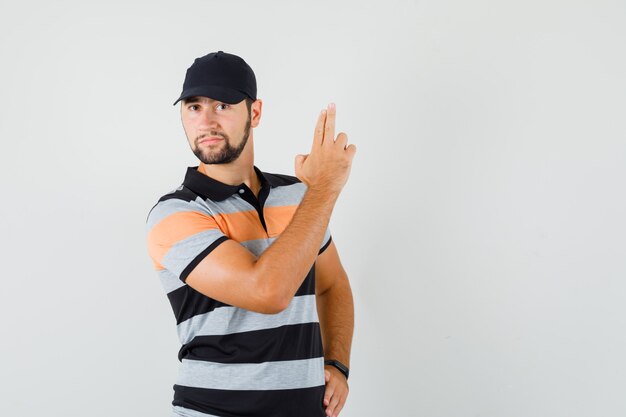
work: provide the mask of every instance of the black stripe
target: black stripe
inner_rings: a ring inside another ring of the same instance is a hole
[[[208,247],[195,257],[185,269],[181,273],[180,278],[184,283],[188,276],[199,263],[213,250],[220,244],[229,239],[227,236],[222,236],[211,243]]]
[[[323,405],[323,398],[325,390],[325,385],[307,388],[283,390],[225,390],[196,388],[174,385],[174,398],[172,404],[205,413],[223,417],[310,417],[325,417],[325,409]]]
[[[318,255],[322,253],[330,244],[332,239],[332,236],[329,236],[329,239],[325,245],[319,250]]]
[[[311,322],[299,324],[286,325],[275,328],[243,332],[224,335],[197,336],[190,342],[182,346],[178,355],[179,360],[185,359],[200,360],[223,363],[260,363],[264,362],[309,359],[324,356],[319,322]]]
[[[308,273],[306,278],[298,289],[294,296],[307,295],[315,294],[315,263],[314,263]]]
[[[202,294],[188,285],[185,285],[167,294],[169,300],[173,310],[176,320],[177,325],[194,316],[212,311],[216,308],[230,305],[213,299]],[[294,296],[315,294],[315,265],[313,265],[304,281]]]
[[[188,285],[185,285],[167,294],[175,316],[177,325],[186,320],[196,315],[203,314],[212,311],[216,308],[229,305],[213,299],[202,294]]]
[[[273,187],[288,186],[296,183],[300,183],[302,181],[296,177],[289,175],[283,174],[271,173],[263,172],[264,176]]]
[[[162,202],[171,199],[177,199],[182,200],[186,202],[190,202],[195,201],[198,196],[192,191],[188,189],[183,187],[181,190],[177,189],[170,193],[163,195],[157,202]]]

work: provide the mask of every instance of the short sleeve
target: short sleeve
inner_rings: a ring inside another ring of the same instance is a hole
[[[189,274],[201,260],[220,244],[228,239],[220,229],[214,217],[183,200],[170,199],[159,203],[151,209],[146,223],[148,253],[157,272],[166,269],[184,282]]]
[[[331,229],[327,228],[325,233],[321,248],[320,249],[318,253],[318,255],[324,252],[326,249],[330,244],[332,239],[331,235],[330,230]]]

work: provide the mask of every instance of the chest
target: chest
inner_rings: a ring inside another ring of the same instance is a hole
[[[290,222],[297,208],[297,205],[289,206],[277,206],[263,207],[259,210],[255,208],[248,208],[244,210],[216,214],[214,217],[221,231],[230,238],[242,243],[247,241],[261,239],[274,238],[280,235]]]

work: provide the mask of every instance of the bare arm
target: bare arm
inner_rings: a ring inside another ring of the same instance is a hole
[[[343,268],[334,241],[327,248],[318,258],[316,262],[316,284],[317,306],[322,336],[324,355],[325,359],[334,359],[339,361],[350,368],[350,355],[354,325],[354,309],[352,293],[347,274]],[[349,390],[346,378],[337,369],[330,365],[325,365],[325,372],[326,385],[324,399],[325,411],[328,416],[338,416],[346,401]]]
[[[317,259],[315,272],[316,282],[317,307],[322,336],[325,359],[335,359],[350,367],[350,355],[354,325],[354,308],[352,292],[348,277],[342,265],[334,241],[327,248]]]
[[[348,178],[352,159],[356,151],[355,145],[347,145],[347,136],[341,132],[334,141],[335,108],[329,108],[326,116],[324,112],[319,117],[310,154],[296,156],[296,176],[307,185],[307,190],[290,223],[268,249],[258,258],[236,241],[228,240],[222,243],[206,256],[187,277],[186,283],[198,291],[210,297],[235,306],[263,313],[276,313],[286,308],[315,261],[337,199]]]

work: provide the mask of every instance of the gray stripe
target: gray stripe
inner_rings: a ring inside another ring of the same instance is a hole
[[[264,205],[265,207],[284,206],[299,205],[307,189],[306,185],[303,183],[295,183],[291,185],[272,188],[270,193]]]
[[[240,242],[240,243],[256,256],[258,257],[264,252],[265,248],[266,250],[277,237],[270,237],[272,238],[258,239],[251,240]]]
[[[313,294],[294,297],[286,309],[276,314],[267,314],[259,313],[232,306],[219,307],[207,313],[194,316],[176,326],[181,344],[189,343],[196,336],[222,335],[242,332],[275,328],[285,325],[319,322],[316,305],[316,296]]]
[[[170,417],[220,417],[215,415],[203,413],[198,411],[178,406],[173,406],[171,412]]]
[[[163,258],[161,264],[179,277],[182,272],[196,257],[216,240],[225,235],[218,229],[209,229],[195,234],[174,244],[168,251]]]
[[[177,385],[199,388],[230,390],[267,390],[294,389],[321,386],[325,384],[324,373],[324,357],[287,361],[279,361],[258,363],[230,364],[183,359],[179,371]]]
[[[188,202],[180,199],[171,199],[160,202],[152,208],[147,219],[146,230],[148,232],[163,219],[175,213],[195,211],[205,213],[210,216],[214,216],[217,214],[227,214],[245,211],[256,211],[253,206],[238,195],[234,195],[224,200],[216,202],[209,199],[204,199],[197,197],[195,201]],[[303,183],[296,183],[291,185],[272,188],[264,206],[265,207],[288,206],[299,205],[307,188]]]
[[[241,197],[237,194],[235,194],[221,201],[213,201],[209,199],[203,200],[203,204],[211,211],[215,213],[224,214],[228,214],[236,212],[248,211],[252,211],[256,212],[256,208]]]
[[[286,206],[299,205],[307,188],[303,183],[296,183],[291,185],[272,188],[264,204],[264,207]],[[255,211],[255,207],[253,206],[236,193],[222,201],[213,201],[209,199],[201,201],[212,213],[221,213],[226,214],[243,211]]]
[[[256,209],[237,194],[236,194],[224,200],[216,202],[209,199],[203,199],[198,196],[194,201],[188,202],[184,200],[175,198],[166,200],[158,203],[152,208],[147,219],[146,230],[149,232],[155,225],[168,216],[178,212],[196,211],[205,213],[211,216],[218,214],[226,214],[243,211],[253,211]],[[264,206],[269,207],[299,205],[307,188],[305,184],[301,183],[296,183],[291,185],[272,188]]]
[[[195,201],[189,202],[175,198],[160,202],[152,208],[149,214],[146,225],[146,231],[148,232],[163,219],[173,214],[180,212],[188,212],[195,211],[205,213],[210,216],[214,215],[207,208],[205,202],[198,196]]]
[[[160,279],[162,285],[166,293],[169,293],[185,285],[181,280],[170,271],[166,269],[156,271]]]

